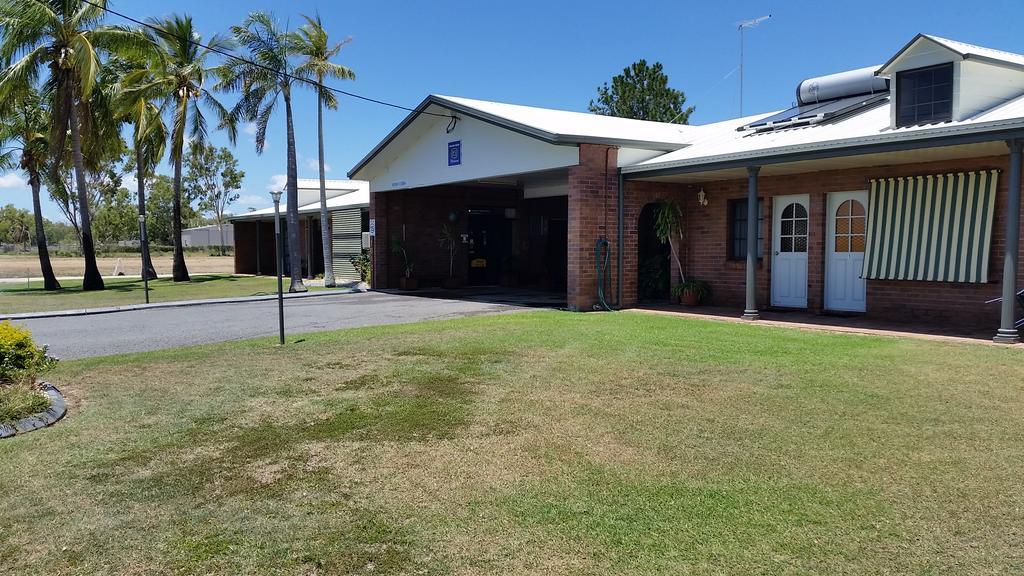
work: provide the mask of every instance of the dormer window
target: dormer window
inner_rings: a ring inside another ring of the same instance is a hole
[[[896,127],[950,121],[952,117],[953,91],[953,62],[944,64],[896,72]]]

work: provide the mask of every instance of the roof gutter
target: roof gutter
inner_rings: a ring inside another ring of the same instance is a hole
[[[647,167],[636,165],[622,168],[624,177],[628,180],[756,166],[763,166],[804,161],[923,149],[928,148],[973,144],[1020,138],[1024,138],[1024,123],[1017,124],[996,130],[983,130],[955,132],[909,139],[897,139],[888,138],[882,141],[855,143],[837,146],[809,148],[790,147],[739,154],[724,155],[675,163],[654,164]]]

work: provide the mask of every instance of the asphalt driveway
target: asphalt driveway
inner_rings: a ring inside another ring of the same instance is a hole
[[[273,335],[278,331],[276,300],[137,310],[74,317],[29,319],[16,321],[31,329],[37,342],[48,344],[53,355],[68,359],[152,350]],[[515,306],[489,302],[428,298],[370,292],[343,294],[285,301],[286,331],[288,335],[346,328],[499,313],[522,309]]]

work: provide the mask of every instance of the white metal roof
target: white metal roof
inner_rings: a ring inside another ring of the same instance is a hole
[[[1024,55],[979,46],[959,41],[928,34],[918,34],[875,72],[880,75],[889,75],[890,66],[900,59],[902,55],[922,41],[931,42],[952,52],[964,59],[976,59],[997,64],[1006,65],[1024,69]]]
[[[964,56],[970,56],[983,57],[990,60],[997,60],[1020,66],[1024,66],[1024,55],[979,46],[958,41],[927,34],[921,35]]]
[[[930,138],[1012,128],[1024,128],[1024,96],[1020,96],[1002,105],[965,120],[896,128],[891,127],[889,104],[884,104],[848,117],[819,124],[757,133],[750,131],[738,131],[737,128],[751,122],[751,117],[702,126],[703,130],[691,146],[624,168],[623,172],[631,173],[649,170],[755,158],[816,150]]]
[[[533,128],[567,140],[605,139],[610,140],[632,140],[638,142],[656,142],[675,145],[683,145],[689,141],[694,130],[694,126],[631,119],[580,112],[544,108],[441,95],[434,95],[437,99],[470,108],[524,126]]]
[[[367,164],[423,112],[429,110],[435,113],[451,110],[456,115],[463,114],[556,144],[598,143],[666,152],[653,158],[621,167],[624,173],[637,173],[651,170],[763,158],[772,156],[867,146],[965,136],[993,131],[1024,130],[1024,94],[964,120],[896,128],[891,127],[890,102],[886,102],[840,118],[811,125],[760,132],[736,129],[779,112],[775,111],[704,125],[681,125],[637,120],[432,94],[364,158],[349,174],[354,174]],[[879,74],[915,43],[925,41],[936,43],[964,57],[998,62],[1024,69],[1024,56],[929,35],[919,34],[878,70]]]
[[[593,143],[659,151],[671,151],[687,144],[697,127],[688,125],[638,120],[593,114],[441,95],[431,94],[348,172],[349,176],[355,176],[422,114],[448,114],[468,116],[555,144]]]
[[[369,190],[368,183],[364,181],[353,181],[362,184],[357,190],[350,190],[345,193],[332,196],[327,201],[327,207],[328,211],[344,208],[369,207]],[[232,216],[230,220],[242,220],[263,219],[274,216],[274,208],[270,207]],[[320,210],[320,203],[318,199],[317,201],[300,205],[298,210],[299,214],[318,214]],[[319,180],[307,180],[316,183],[318,194],[319,188]],[[284,207],[282,207],[282,216],[284,213]],[[298,181],[303,183],[303,178]]]

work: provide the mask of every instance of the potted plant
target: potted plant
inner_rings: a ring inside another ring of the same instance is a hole
[[[359,283],[361,288],[367,288],[370,281],[372,272],[372,260],[368,249],[362,249],[359,255],[350,259],[350,263],[359,275],[360,279]]]
[[[687,280],[682,281],[673,288],[673,294],[684,306],[696,306],[707,300],[711,294],[711,287],[707,282],[691,276]]]
[[[439,245],[448,250],[449,262],[449,276],[443,281],[442,286],[449,289],[458,288],[458,282],[454,274],[454,263],[458,245],[460,241],[459,235],[457,234],[452,226],[448,224],[444,224],[441,230],[441,234],[439,238]]]
[[[682,208],[672,200],[665,200],[660,205],[655,215],[655,233],[660,242],[669,244],[670,252],[679,273],[679,282],[672,294],[678,296],[684,293],[678,287],[685,286],[687,282],[680,256],[680,251],[683,239],[682,222]]]
[[[400,279],[399,285],[401,290],[415,290],[419,287],[417,279],[412,277],[413,271],[413,264],[410,258],[407,250],[404,244],[401,240],[394,238],[391,243],[392,253],[402,256],[404,264],[403,271],[403,275]]]

